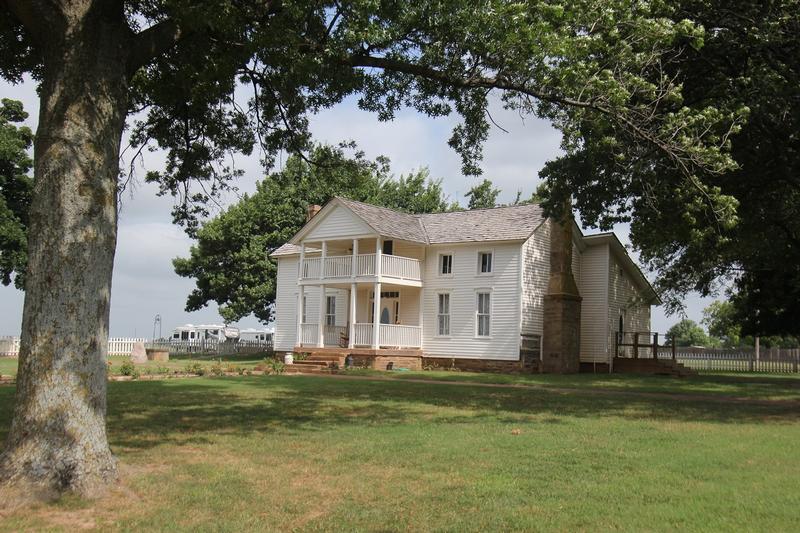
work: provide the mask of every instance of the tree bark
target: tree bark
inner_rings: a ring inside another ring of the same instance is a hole
[[[33,483],[58,492],[73,491],[83,495],[97,494],[117,478],[115,460],[107,443],[106,424],[107,345],[111,282],[117,231],[117,185],[120,143],[128,105],[128,75],[125,67],[130,35],[120,2],[64,2],[56,24],[51,24],[46,34],[38,34],[44,63],[44,76],[40,89],[40,113],[34,148],[34,192],[31,206],[27,273],[15,405],[12,423],[0,464],[0,476],[8,483]]]

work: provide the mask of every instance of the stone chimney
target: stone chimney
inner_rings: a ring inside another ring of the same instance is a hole
[[[550,220],[550,272],[547,293],[544,298],[543,315],[544,315],[541,362],[540,371],[544,373],[577,373],[580,368],[580,346],[581,298],[573,276],[572,266],[573,241],[572,237],[573,221],[570,216],[565,222]]]
[[[307,211],[306,222],[310,221],[321,209],[321,205],[313,204],[308,206]]]

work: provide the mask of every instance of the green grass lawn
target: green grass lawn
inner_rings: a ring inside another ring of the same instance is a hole
[[[456,371],[386,372],[361,369],[346,370],[347,375],[378,377],[390,377],[394,379],[469,382],[473,383],[522,385],[555,389],[602,389],[615,391],[642,392],[706,396],[728,396],[746,399],[769,400],[800,400],[800,374],[765,374],[717,373],[702,374],[683,378],[622,374],[581,374],[563,375],[541,374],[499,374],[460,372]]]
[[[562,387],[562,378],[540,377],[538,389],[493,388],[402,381],[350,380],[311,376],[257,376],[109,383],[109,431],[112,448],[121,460],[122,484],[105,499],[89,503],[72,498],[6,514],[0,522],[1,530],[39,529],[72,530],[81,525],[106,530],[217,531],[268,530],[387,531],[410,530],[483,531],[522,530],[693,530],[697,531],[794,530],[800,522],[799,460],[800,413],[795,402],[757,404],[695,401],[620,394],[592,394],[592,378],[579,377],[586,390],[570,393],[546,388],[549,382]],[[13,387],[0,387],[0,439],[9,424]],[[746,378],[737,385],[727,384],[740,396],[748,387]],[[660,382],[659,378],[636,378],[641,386]]]

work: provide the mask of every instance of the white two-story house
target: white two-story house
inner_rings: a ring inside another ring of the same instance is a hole
[[[336,197],[320,209],[290,241],[270,254],[277,262],[277,278],[275,347],[278,352],[333,353],[387,359],[414,368],[429,364],[470,368],[536,366],[543,329],[543,306],[550,266],[550,222],[536,204],[436,214],[410,214]],[[615,331],[650,331],[650,306],[659,302],[656,293],[612,233],[584,236],[577,230],[573,232],[572,272],[581,294],[580,361],[608,363],[613,352]]]

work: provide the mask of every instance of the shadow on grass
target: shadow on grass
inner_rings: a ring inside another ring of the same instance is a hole
[[[248,435],[261,432],[297,433],[324,430],[347,425],[383,425],[408,423],[423,417],[438,423],[515,422],[527,417],[542,423],[558,424],[566,417],[588,418],[617,417],[625,419],[725,423],[798,423],[800,418],[796,405],[774,405],[693,401],[613,395],[593,395],[591,391],[572,393],[543,390],[525,390],[386,381],[349,381],[312,377],[250,377],[114,383],[109,384],[108,426],[112,445],[133,449],[146,449],[165,442],[206,443],[210,433]],[[0,390],[0,438],[4,438],[10,421],[13,387],[5,387]]]

